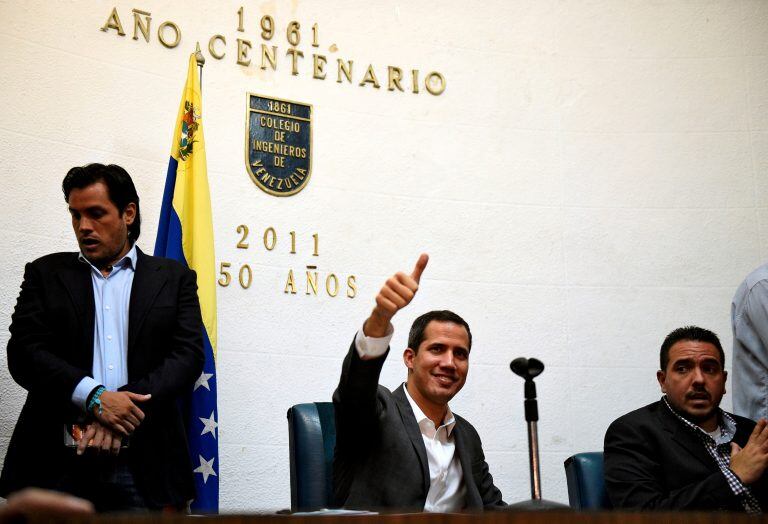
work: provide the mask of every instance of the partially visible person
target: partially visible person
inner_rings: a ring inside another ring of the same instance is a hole
[[[733,334],[733,387],[732,391],[734,412],[752,419],[768,418],[768,263],[751,272],[737,289],[731,305],[731,318]]]
[[[472,338],[468,323],[451,311],[431,311],[420,316],[413,322],[402,358],[407,371],[407,380],[392,392],[378,383],[394,329],[391,322],[395,314],[410,303],[418,289],[421,276],[428,262],[428,255],[422,254],[410,274],[399,272],[388,279],[376,297],[376,306],[354,338],[343,364],[339,385],[333,396],[337,435],[334,459],[334,494],[337,505],[355,509],[381,509],[438,512],[479,511],[504,505],[501,493],[493,482],[477,431],[469,422],[451,411],[448,403],[464,386],[468,372]]]
[[[638,510],[723,510],[759,513],[768,508],[768,423],[762,418],[758,423],[726,412],[719,408],[727,378],[724,368],[725,356],[716,333],[694,326],[675,329],[665,338],[660,351],[660,369],[657,373],[657,379],[664,396],[658,401],[622,416],[611,424],[606,433],[604,449],[606,490],[614,508]]]
[[[0,505],[0,524],[14,522],[32,517],[43,517],[58,518],[70,516],[79,516],[93,514],[95,510],[93,504],[86,500],[66,494],[37,488],[26,488],[26,489],[10,494],[5,505]]]
[[[194,272],[171,260],[147,256],[135,245],[140,233],[139,197],[129,174],[117,165],[92,164],[70,169],[61,185],[80,252],[53,253],[27,264],[10,329],[7,356],[9,370],[15,381],[27,391],[27,397],[11,439],[0,476],[0,497],[30,486],[66,492],[90,500],[98,511],[141,511],[185,508],[194,495],[193,473],[178,399],[192,387],[203,367],[202,325]]]

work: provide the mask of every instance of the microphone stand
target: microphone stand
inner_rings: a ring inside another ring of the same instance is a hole
[[[531,499],[510,505],[509,508],[515,510],[563,510],[571,508],[563,504],[543,499],[541,493],[541,482],[537,423],[539,419],[536,388],[534,378],[542,373],[545,365],[537,359],[529,359],[520,357],[510,362],[510,367],[513,372],[525,379],[524,388],[524,411],[528,434],[529,456],[531,491]]]

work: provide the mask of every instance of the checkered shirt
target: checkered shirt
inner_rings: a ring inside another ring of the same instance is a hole
[[[746,513],[757,514],[762,513],[762,508],[748,486],[744,485],[737,476],[730,468],[730,443],[734,438],[736,430],[736,422],[730,415],[718,408],[720,421],[720,436],[715,440],[700,427],[687,420],[675,411],[664,396],[663,401],[669,409],[683,425],[691,430],[704,444],[705,448],[715,461],[726,478],[731,490],[738,497]]]

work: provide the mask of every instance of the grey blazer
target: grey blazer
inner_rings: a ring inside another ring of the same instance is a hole
[[[416,420],[402,385],[393,392],[378,384],[379,375],[388,352],[380,358],[364,361],[359,358],[353,341],[344,361],[339,385],[333,396],[335,410],[337,437],[334,458],[334,497],[336,505],[358,509],[392,509],[422,511],[427,497],[430,481],[426,449]],[[474,427],[455,413],[456,423],[453,433],[466,487],[466,509],[476,511],[495,506],[505,506],[500,492],[495,486],[483,453],[481,441]]]

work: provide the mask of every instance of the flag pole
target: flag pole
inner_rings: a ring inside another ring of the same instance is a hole
[[[205,58],[202,53],[199,42],[197,42],[196,46],[195,57],[197,64],[199,68],[200,82],[200,88],[202,92],[202,79],[203,67],[205,62]]]

